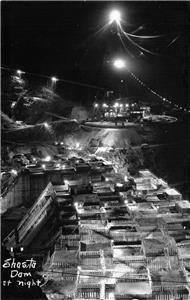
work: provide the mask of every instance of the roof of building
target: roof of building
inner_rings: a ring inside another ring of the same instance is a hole
[[[184,288],[187,284],[185,276],[182,271],[178,270],[173,271],[173,270],[171,271],[163,271],[157,272],[156,276],[152,276],[152,280],[153,286],[160,286],[174,290],[174,289],[179,287],[179,286],[183,287],[184,285]]]
[[[155,216],[151,216],[143,215],[143,217],[136,218],[136,221],[139,226],[159,226],[160,218],[156,218]]]
[[[87,286],[97,285],[101,284],[102,281],[106,282],[108,284],[114,284],[116,280],[112,276],[112,272],[107,270],[104,272],[100,270],[84,270],[84,269],[80,271],[79,282],[80,287],[85,287],[83,286],[89,287]],[[88,275],[90,276],[87,276]]]
[[[139,170],[139,175],[146,178],[156,178],[156,177],[150,170],[146,169],[144,170]]]
[[[178,245],[178,251],[181,257],[182,255],[182,257],[186,256],[190,257],[190,242],[188,243],[184,243],[180,245]]]
[[[97,194],[79,194],[74,196],[74,201],[77,202],[95,202],[99,201],[99,198]]]
[[[184,200],[182,201],[181,201],[175,204],[180,208],[183,209],[190,209],[190,202],[188,200]]]
[[[141,202],[143,203],[138,203],[138,206],[139,210],[144,209],[149,209],[147,210],[151,209],[154,209],[155,211],[155,207],[151,204],[153,203],[147,202]]]
[[[141,246],[122,246],[120,247],[116,246],[118,247],[113,247],[113,256],[116,257],[120,258],[128,256],[138,256],[143,255]]]
[[[136,190],[139,191],[145,191],[156,190],[157,188],[157,186],[151,182],[148,183],[147,181],[146,183],[144,182],[139,183],[141,182],[137,183],[136,184]]]
[[[51,258],[51,265],[62,265],[69,264],[69,263],[78,265],[79,263],[79,261],[77,255],[77,251],[73,250],[69,251],[67,251],[63,249],[59,250],[55,250]]]
[[[160,202],[160,199],[157,197],[159,196],[153,195],[151,196],[146,197],[146,201],[151,202],[155,202],[153,203],[157,202],[155,203]]]
[[[115,293],[116,297],[118,295],[131,295],[135,296],[142,295],[151,295],[152,292],[151,287],[148,281],[139,281],[131,282],[127,281],[125,282],[120,282],[116,284]]]
[[[57,193],[58,192],[68,191],[68,187],[64,185],[54,185],[54,189]]]
[[[181,195],[176,189],[172,188],[167,188],[163,191],[169,196],[181,196]]]
[[[144,239],[143,242],[144,249],[146,254],[159,253],[164,253],[165,245],[165,243],[160,240],[159,238],[159,240],[154,238],[146,238],[148,239]]]

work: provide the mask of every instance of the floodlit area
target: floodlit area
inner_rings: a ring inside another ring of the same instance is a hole
[[[135,177],[115,171],[114,165],[97,155],[90,155],[82,156],[79,152],[69,156],[60,154],[57,158],[46,156],[40,160],[36,157],[31,158],[34,164],[26,164],[24,174],[29,176],[30,185],[34,179],[44,178],[45,188],[35,200],[33,204],[18,220],[16,228],[12,226],[12,230],[4,236],[3,242],[5,247],[13,254],[21,258],[28,255],[28,249],[35,248],[36,255],[40,255],[42,248],[46,249],[41,258],[41,266],[39,273],[42,285],[41,289],[48,299],[58,299],[63,296],[69,299],[120,299],[124,297],[128,299],[159,299],[159,297],[165,297],[172,292],[188,300],[189,290],[188,270],[189,264],[189,223],[190,213],[189,204],[176,189],[170,187],[167,182],[159,178],[148,169],[140,170]],[[3,198],[4,202],[9,201],[9,192]],[[25,176],[23,175],[12,172],[14,176]],[[26,189],[24,181],[22,188]],[[6,215],[3,220],[5,223]]]

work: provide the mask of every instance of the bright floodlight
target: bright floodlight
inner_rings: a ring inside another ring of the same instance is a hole
[[[12,102],[11,107],[12,108],[14,108],[16,104],[16,102]]]
[[[24,75],[24,72],[20,70],[17,70],[16,72],[20,77],[23,73]]]
[[[64,184],[67,188],[69,184],[69,181],[68,180],[64,180]]]
[[[53,77],[51,78],[52,82],[56,83],[58,80],[56,77]]]
[[[77,210],[78,207],[78,203],[76,202],[75,201],[74,205]]]
[[[117,23],[119,23],[121,19],[121,15],[119,11],[117,10],[113,10],[110,14],[109,18],[110,16],[110,23],[114,22],[115,21]]]
[[[17,176],[18,173],[17,170],[12,169],[11,172],[13,175]]]
[[[116,59],[113,64],[115,68],[120,69],[126,68],[125,67],[126,65],[124,60],[120,59]]]
[[[43,123],[43,124],[45,128],[49,128],[49,124],[46,122]]]
[[[44,159],[44,161],[49,162],[51,160],[51,156],[46,156]]]

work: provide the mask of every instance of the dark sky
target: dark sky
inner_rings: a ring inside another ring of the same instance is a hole
[[[188,104],[188,60],[189,2],[153,1],[137,2],[133,1],[113,2],[109,1],[105,2],[81,1],[72,2],[60,1],[15,2],[2,2],[2,65],[31,72],[47,75],[55,75],[59,78],[84,82],[113,89],[118,86],[119,79],[125,79],[128,85],[128,94],[133,95],[144,93],[136,84],[128,74],[118,74],[111,64],[111,60],[118,55],[125,57],[128,63],[128,69],[145,81],[148,85],[176,103]],[[100,29],[108,22],[108,16],[111,8],[119,8],[122,14],[122,19],[125,23],[125,30],[129,32],[136,30],[140,25],[144,28],[136,34],[167,34],[165,38],[158,39],[154,42],[148,40],[141,45],[162,54],[158,56],[146,54],[142,56],[124,39],[126,46],[134,57],[130,56],[124,49],[113,26],[109,26],[106,30],[95,34]],[[58,88],[63,96],[66,89],[78,96],[74,85],[65,85],[60,82]],[[179,37],[176,42],[167,48],[168,43],[177,36]],[[99,93],[93,89],[92,95]],[[84,98],[87,97],[83,88]]]

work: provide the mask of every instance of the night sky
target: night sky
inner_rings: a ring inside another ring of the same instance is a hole
[[[121,55],[126,58],[129,71],[133,72],[152,88],[158,91],[162,95],[177,103],[187,106],[189,93],[188,88],[188,62],[189,6],[189,2],[174,2],[170,1],[158,2],[131,2],[125,1],[121,2],[85,1],[68,2],[64,1],[15,2],[2,2],[2,66],[29,71],[35,73],[47,75],[55,75],[60,78],[82,82],[112,89],[117,88],[120,78],[127,82],[127,92],[129,96],[146,95],[146,91],[139,87],[128,73],[118,73],[113,67],[111,63],[114,57]],[[124,49],[116,33],[116,26],[108,26],[106,30],[97,33],[108,21],[109,12],[113,8],[120,9],[125,26],[125,30],[132,33],[140,26],[144,27],[135,34],[142,35],[166,34],[168,35],[153,42],[149,40],[141,44],[146,48],[161,54],[161,56],[146,54],[140,56],[137,50],[123,39],[131,55]],[[59,82],[57,88],[62,97],[67,92],[67,97],[80,97],[92,99],[95,95],[99,96],[99,90],[88,90],[87,95],[84,87],[79,94],[77,87]],[[167,47],[175,37],[179,37],[173,44]],[[88,96],[90,92],[92,97]]]

